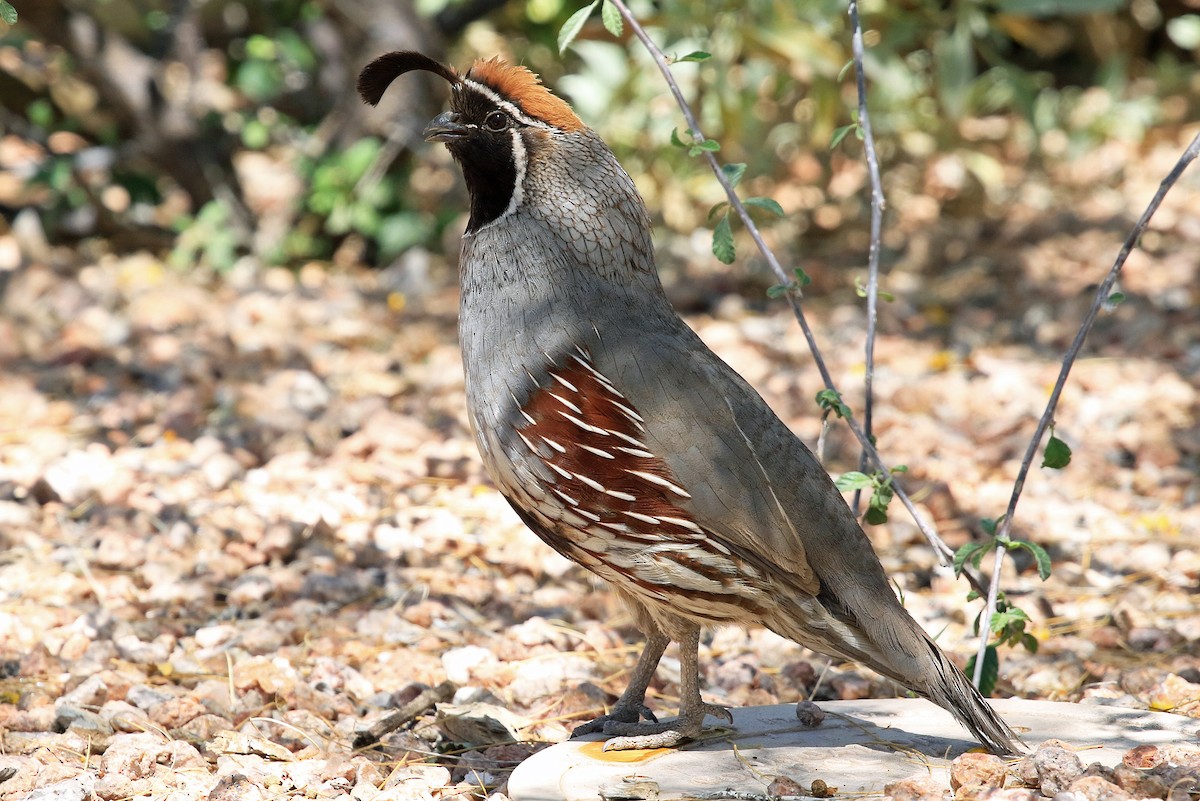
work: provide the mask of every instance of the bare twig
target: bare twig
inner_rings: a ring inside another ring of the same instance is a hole
[[[654,43],[622,0],[609,0],[618,10],[622,17],[656,63],[683,114],[693,138],[699,142],[706,139],[692,110],[684,97],[662,50]],[[731,206],[736,212],[772,271],[784,286],[793,283],[764,239],[713,154],[705,150],[703,157],[724,190]],[[913,502],[899,485],[893,482],[895,494],[945,565],[952,564],[953,551],[937,534],[928,523],[917,511]],[[787,292],[786,296],[804,335],[816,366],[826,387],[836,392],[836,387],[795,292]],[[845,417],[847,425],[877,468],[887,474],[891,471],[853,415]],[[964,574],[970,583],[982,596],[987,590],[970,571],[964,570]]]
[[[975,666],[974,683],[979,684],[990,628],[990,622],[995,613],[1000,572],[1016,508],[1028,474],[1046,430],[1053,420],[1055,410],[1070,372],[1101,309],[1107,301],[1123,266],[1168,192],[1172,188],[1189,164],[1200,155],[1200,134],[1197,134],[1182,154],[1171,171],[1162,181],[1157,191],[1126,239],[1115,261],[1104,280],[1097,289],[1093,302],[1064,358],[1058,377],[1022,461],[1005,514],[997,528],[996,537],[1000,544],[996,548],[993,578],[987,597],[987,603],[980,625],[981,638]]]
[[[352,744],[355,750],[366,748],[378,742],[386,735],[406,724],[438,703],[450,700],[458,688],[451,682],[446,681],[433,688],[426,689],[398,710],[382,718],[369,728],[355,732]]]
[[[877,155],[868,111],[864,63],[862,30],[859,17],[857,0],[849,0],[849,14],[852,25],[852,49],[855,68],[858,105],[858,122],[861,128],[871,187],[871,214],[867,289],[867,327],[865,347],[865,366],[863,428],[868,439],[872,438],[874,353],[877,324],[878,285],[882,216],[885,205]],[[858,515],[861,490],[856,490],[852,508]],[[868,467],[866,450],[860,458],[860,470],[865,472]]]

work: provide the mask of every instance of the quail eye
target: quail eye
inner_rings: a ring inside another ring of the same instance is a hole
[[[506,129],[509,124],[509,117],[503,111],[493,111],[485,118],[484,125],[486,128],[494,132],[500,132]]]

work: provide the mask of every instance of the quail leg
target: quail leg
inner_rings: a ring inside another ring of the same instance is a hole
[[[698,655],[699,627],[689,623],[679,640],[681,669],[681,704],[678,717],[674,721],[645,723],[634,721],[611,720],[603,725],[604,734],[616,735],[606,742],[604,750],[621,750],[670,748],[697,737],[703,732],[703,720],[710,715],[733,725],[732,715],[726,708],[703,702],[699,692]]]
[[[606,732],[610,725],[618,724],[637,725],[642,718],[657,724],[657,719],[651,710],[644,704],[646,691],[664,651],[670,640],[663,632],[655,628],[647,632],[647,641],[631,676],[629,684],[610,712],[575,728],[571,734],[572,738],[591,733]]]

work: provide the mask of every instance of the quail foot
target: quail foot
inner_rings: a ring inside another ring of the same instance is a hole
[[[609,147],[527,69],[495,59],[477,61],[463,75],[418,52],[392,52],[376,59],[362,71],[357,88],[366,102],[375,105],[395,78],[414,69],[436,73],[450,84],[450,108],[425,128],[426,139],[445,144],[464,173],[471,210],[461,249],[459,326],[469,415],[480,454],[492,479],[528,527],[550,547],[608,581],[628,607],[647,641],[627,688],[608,714],[575,730],[611,735],[607,748],[670,747],[699,736],[707,716],[731,722],[728,710],[701,701],[697,660],[699,629],[706,625],[760,625],[821,653],[858,662],[948,709],[988,750],[1012,754],[1020,742],[959,670],[900,605],[864,532],[819,462],[748,384],[709,349],[672,309],[659,282],[646,206]],[[645,707],[647,686],[669,641],[679,643],[681,706],[677,719],[658,723]]]

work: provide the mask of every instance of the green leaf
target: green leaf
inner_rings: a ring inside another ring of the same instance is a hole
[[[874,477],[870,475],[857,471],[849,471],[840,475],[834,482],[838,490],[844,492],[852,490],[858,490],[867,489],[873,487],[875,483]]]
[[[690,62],[700,62],[711,58],[711,54],[704,51],[694,51],[686,55],[675,59],[675,63]]]
[[[1039,646],[1039,642],[1033,634],[1026,632],[1021,638],[1021,645],[1028,651],[1033,654],[1037,653]]]
[[[961,546],[955,551],[952,565],[956,577],[961,576],[967,562],[978,550],[988,548],[988,543],[978,542],[971,541]]]
[[[1114,12],[1126,5],[1125,0],[997,0],[996,5],[1001,12],[1013,14],[1041,17],[1056,15],[1068,15],[1097,14]]]
[[[671,144],[677,147],[684,148],[689,146],[681,139],[677,128],[673,128],[671,133],[670,140]]]
[[[1105,304],[1111,311],[1111,308],[1115,307],[1122,303],[1126,298],[1125,293],[1118,291],[1113,291],[1106,299]]]
[[[997,648],[991,644],[985,647],[984,661],[981,673],[979,690],[985,697],[991,695],[995,688],[998,677],[999,662]],[[967,662],[965,672],[968,677],[973,677],[977,655],[973,655]]]
[[[727,216],[720,220],[714,229],[713,236],[712,250],[715,257],[724,264],[730,264],[734,261],[736,252],[731,227]]]
[[[868,508],[867,521],[877,524],[887,521],[887,509],[894,496],[894,490],[889,480],[881,482],[877,480],[877,486],[869,501]],[[875,514],[870,514],[873,509]]]
[[[1054,469],[1061,469],[1067,466],[1071,460],[1071,448],[1063,441],[1052,434],[1045,448],[1042,466]]]
[[[991,536],[995,536],[999,523],[1003,519],[1003,515],[1000,519],[984,518],[980,519],[980,527],[985,533]]]
[[[870,506],[864,516],[865,522],[871,525],[880,525],[887,522],[888,516],[887,517],[886,507]]]
[[[729,205],[728,201],[721,201],[713,206],[708,213],[707,218],[707,222],[711,224],[714,219],[720,214],[724,212],[728,209]]]
[[[1002,611],[997,609],[990,622],[990,626],[993,633],[1007,637],[1007,629],[1015,629],[1014,633],[1023,632],[1024,626],[1029,620],[1028,616],[1020,607],[1009,607]]]
[[[961,119],[967,109],[968,95],[977,75],[977,67],[975,57],[975,42],[969,24],[960,21],[949,33],[944,33],[934,41],[932,49],[934,60],[936,87],[936,95],[939,99],[943,110],[953,120]]]
[[[1046,550],[1041,546],[1033,542],[1022,540],[1011,540],[1008,547],[1014,550],[1023,549],[1029,551],[1033,556],[1037,565],[1039,577],[1044,581],[1048,579],[1052,571],[1051,560]]]
[[[855,66],[853,59],[849,59],[844,65],[839,72],[837,78],[837,82],[841,82],[845,77]]]
[[[859,127],[857,123],[852,123],[847,125],[838,127],[833,133],[829,146],[830,150],[836,149],[846,136],[853,130]]]
[[[722,165],[721,170],[731,187],[736,187],[744,175],[747,167],[746,163],[731,163]]]
[[[743,200],[744,205],[764,209],[779,217],[784,217],[784,211],[778,202],[771,198],[755,196]]]
[[[851,416],[851,411],[848,405],[844,403],[840,395],[836,390],[830,389],[825,389],[818,392],[815,397],[816,401],[821,409],[825,411],[834,413],[841,418],[847,418]]]
[[[14,6],[5,0],[0,0],[0,20],[10,26],[15,25],[18,19],[18,13]]]
[[[578,35],[600,0],[593,0],[593,2],[577,11],[569,17],[560,30],[558,36],[558,46],[560,54],[564,52],[571,43]]]
[[[601,10],[602,21],[607,31],[618,39],[622,36],[624,23],[619,11],[611,2],[604,2]]]
[[[855,276],[855,287],[856,295],[861,298],[866,298],[868,295],[868,289],[860,276]],[[881,289],[877,287],[876,292],[877,299],[887,302],[893,302],[896,296],[892,293]]]
[[[238,68],[235,74],[234,84],[251,100],[262,102],[278,96],[282,90],[284,85],[283,72],[279,65],[272,61],[251,59],[242,63]]]
[[[777,284],[769,287],[766,292],[769,299],[777,299],[787,294],[792,288],[793,284]]]
[[[691,145],[689,149],[689,155],[694,157],[704,152],[715,152],[720,150],[720,144],[715,140],[706,138]]]
[[[54,124],[55,114],[54,107],[49,101],[44,98],[39,98],[28,104],[26,111],[26,117],[35,125],[42,128],[49,128]]]
[[[242,143],[248,148],[254,150],[263,150],[270,142],[270,129],[263,123],[255,118],[247,121],[241,132]]]
[[[278,56],[278,49],[275,41],[268,37],[260,34],[251,35],[246,41],[245,48],[246,55],[250,58],[266,61],[274,61]]]
[[[810,285],[812,282],[812,278],[801,268],[798,267],[794,269],[794,273],[796,276],[796,281],[801,287]]]

